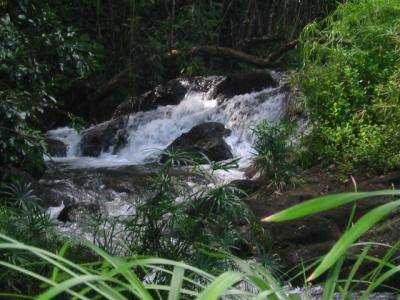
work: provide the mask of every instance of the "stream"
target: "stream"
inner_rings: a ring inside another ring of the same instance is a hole
[[[194,84],[189,87],[181,102],[176,105],[160,106],[153,110],[134,113],[129,115],[124,129],[127,134],[126,144],[115,151],[116,145],[111,145],[108,152],[103,152],[97,157],[82,156],[81,146],[82,142],[82,134],[69,127],[60,128],[47,132],[48,137],[59,140],[67,145],[67,152],[65,157],[46,157],[48,169],[41,181],[46,187],[56,192],[59,198],[49,209],[51,215],[56,219],[64,206],[78,203],[93,204],[106,215],[115,216],[129,214],[128,206],[144,197],[146,188],[160,167],[159,161],[161,151],[181,135],[197,125],[207,122],[215,122],[222,123],[231,133],[224,139],[230,147],[234,158],[239,158],[239,168],[226,172],[218,172],[221,181],[228,183],[233,180],[245,178],[245,169],[249,166],[253,152],[252,147],[253,140],[252,127],[262,120],[267,120],[271,122],[284,118],[291,98],[288,87],[288,74],[275,72],[273,75],[278,83],[277,87],[268,87],[260,91],[234,96],[221,102],[211,97],[213,90],[218,83],[222,81],[224,77],[210,77],[203,79],[210,83],[207,90],[199,92],[199,88]]]

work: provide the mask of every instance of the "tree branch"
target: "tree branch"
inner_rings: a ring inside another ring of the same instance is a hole
[[[218,46],[208,46],[210,45],[192,47],[188,52],[183,52],[179,50],[172,50],[163,56],[163,60],[171,59],[180,56],[212,56],[235,60],[248,64],[263,68],[273,67],[277,67],[277,61],[287,52],[297,46],[299,40],[295,40],[286,44],[265,58],[257,56],[241,51],[230,48]],[[124,79],[136,69],[139,69],[143,67],[140,62],[137,64],[131,64],[126,68],[117,74],[102,86],[98,90],[96,94],[93,98],[94,101],[101,99],[107,96],[122,84]]]
[[[264,68],[277,66],[277,62],[281,56],[290,50],[296,47],[298,43],[298,40],[295,40],[283,46],[276,51],[272,53],[266,58],[264,58],[243,52],[235,49],[217,46],[197,46],[192,48],[189,52],[192,55],[205,55],[214,56],[232,59],[240,61],[249,64]]]

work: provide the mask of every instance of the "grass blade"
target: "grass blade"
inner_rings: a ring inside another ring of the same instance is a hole
[[[355,263],[352,268],[350,273],[347,278],[345,284],[344,289],[341,291],[340,300],[345,300],[348,295],[347,295],[351,284],[353,281],[354,277],[367,256],[368,252],[372,245],[368,245],[364,247],[362,252],[358,257]]]
[[[136,294],[142,299],[152,300],[153,298],[143,285],[143,284],[136,275],[130,270],[124,270],[124,265],[127,262],[122,259],[118,257],[114,257],[108,254],[104,251],[98,247],[88,242],[84,241],[82,242],[87,245],[87,246],[98,254],[111,264],[115,269],[121,268],[124,271],[121,271],[121,275],[123,275],[126,280],[130,283],[131,287],[131,291]]]
[[[171,279],[170,288],[171,288],[169,293],[168,300],[179,300],[180,296],[180,291],[182,288],[183,281],[184,275],[185,270],[181,267],[177,266],[174,269],[173,274]]]
[[[310,281],[318,277],[326,271],[336,263],[347,250],[357,239],[385,216],[391,212],[394,209],[400,206],[400,199],[380,206],[374,209],[367,213],[356,222],[354,226],[344,233],[337,243],[332,247],[328,254],[324,257],[322,261],[316,269],[310,276],[307,280]]]
[[[322,300],[329,300],[334,299],[334,293],[336,289],[338,282],[337,282],[339,277],[340,271],[344,261],[343,257],[337,261],[334,266],[334,267],[329,270],[328,276],[325,282],[323,291]]]
[[[216,300],[220,298],[227,290],[235,284],[243,280],[244,277],[243,274],[235,272],[226,272],[221,275],[214,281],[198,296],[197,300]]]
[[[102,277],[95,275],[81,275],[83,276],[74,277],[56,285],[49,289],[41,295],[36,298],[38,300],[47,300],[52,299],[56,296],[62,293],[67,291],[71,288],[77,285],[86,284],[86,282],[90,281],[94,282],[99,281],[103,281],[106,279]],[[112,300],[112,297],[108,299]]]
[[[336,208],[355,201],[371,197],[380,196],[396,195],[400,195],[400,190],[380,190],[382,191],[364,192],[359,192],[343,193],[332,195],[328,195],[316,198],[293,206],[289,208],[265,218],[262,219],[263,222],[277,222],[293,220],[317,213],[325,211]]]

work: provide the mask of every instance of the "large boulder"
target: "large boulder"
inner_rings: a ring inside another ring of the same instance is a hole
[[[273,223],[263,223],[264,229],[269,232],[273,243],[273,251],[280,256],[286,270],[300,266],[302,262],[306,262],[326,253],[346,229],[353,208],[352,203],[344,206],[293,221]],[[351,180],[344,183],[328,172],[323,172],[318,168],[314,168],[303,173],[304,185],[278,194],[269,188],[261,188],[249,196],[246,202],[259,220],[260,219],[308,200],[322,195],[353,191],[354,187]],[[393,244],[399,240],[400,226],[386,225],[391,223],[399,218],[400,211],[395,210],[381,225],[371,230],[362,237],[361,241],[371,240],[385,244]],[[393,184],[398,184],[400,176],[398,171],[384,176],[370,179],[357,175],[358,188],[363,191],[387,189]],[[392,200],[390,196],[384,197],[375,197],[364,199],[357,203],[357,208],[354,218],[358,219],[367,212],[376,207]],[[369,252],[377,256],[383,255],[387,249],[383,247],[375,247]]]
[[[199,77],[185,78],[179,78],[173,79],[165,83],[159,85],[154,89],[146,92],[138,96],[134,96],[129,98],[118,105],[114,112],[113,117],[114,118],[124,115],[142,111],[146,111],[154,109],[159,106],[176,105],[180,103],[189,91],[196,92],[206,92],[217,83],[222,81],[225,77],[217,76],[210,76],[206,77],[198,76]]]
[[[10,185],[8,184],[23,186],[35,196],[40,200],[38,202],[42,207],[47,208],[53,206],[58,206],[62,203],[67,204],[71,203],[69,199],[65,195],[54,189],[43,184],[42,181],[35,178],[30,174],[22,170],[16,168],[10,167],[0,167],[0,174],[2,174],[1,179],[4,184]]]
[[[225,141],[223,137],[229,135],[230,131],[223,126],[225,125],[214,122],[208,122],[193,127],[189,132],[183,134],[172,142],[167,148],[167,151],[174,149],[187,152],[202,153],[208,157],[211,161],[219,161],[231,158],[233,157],[229,145]],[[165,162],[167,158],[164,154],[161,159],[161,162]]]
[[[177,78],[169,81],[167,83],[159,85],[154,89],[146,92],[141,95],[130,98],[118,105],[113,115],[113,118],[124,115],[140,111],[145,111],[154,109],[160,105],[175,105],[179,103],[184,97],[189,87],[189,82],[182,79]]]
[[[47,137],[45,140],[47,146],[46,149],[48,154],[53,157],[65,157],[67,153],[67,146],[63,141],[56,139]]]
[[[233,73],[217,84],[213,91],[211,96],[216,99],[221,103],[225,100],[237,95],[260,91],[268,87],[275,87],[279,84],[272,76],[269,72],[263,71],[243,71],[241,72]]]
[[[63,208],[60,213],[57,217],[58,220],[62,222],[79,222],[83,223],[88,221],[100,213],[100,205],[96,203],[76,203],[74,204],[68,205]]]
[[[115,119],[110,120],[91,127],[83,132],[81,141],[80,148],[82,155],[87,156],[92,156],[97,157],[103,152],[107,152],[113,149],[113,153],[115,153],[125,145],[127,141],[127,133],[126,129],[127,127],[128,117],[120,117]]]

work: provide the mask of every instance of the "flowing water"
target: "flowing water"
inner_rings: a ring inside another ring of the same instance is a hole
[[[224,124],[232,133],[224,139],[229,145],[235,158],[241,158],[237,170],[217,173],[223,183],[244,177],[244,172],[251,158],[253,138],[251,128],[262,120],[275,121],[285,117],[291,97],[286,73],[273,73],[280,85],[255,92],[235,96],[220,103],[211,97],[214,87],[224,78],[220,77],[205,78],[209,88],[200,92],[196,85],[191,86],[182,101],[176,105],[161,106],[153,110],[131,114],[126,124],[127,144],[116,152],[112,144],[108,152],[103,152],[98,158],[81,156],[80,145],[83,136],[70,128],[59,128],[48,132],[47,136],[63,141],[68,147],[66,158],[47,158],[49,167],[41,183],[48,188],[57,199],[50,200],[49,212],[55,219],[66,206],[78,203],[91,208],[95,207],[102,215],[116,216],[129,214],[132,204],[146,197],[146,189],[159,171],[160,166],[158,163],[160,152],[181,135],[195,126],[205,122],[218,122]],[[77,218],[85,218],[91,211],[84,210]],[[195,179],[187,178],[187,184],[196,184]],[[77,231],[68,224],[66,231]],[[72,223],[80,222],[75,219]]]
[[[72,167],[98,167],[128,165],[141,165],[146,163],[155,162],[159,159],[160,152],[182,134],[188,131],[193,127],[205,122],[218,122],[224,124],[231,132],[230,136],[226,137],[226,142],[231,146],[234,156],[242,158],[243,164],[252,155],[251,145],[253,140],[251,128],[262,120],[275,121],[286,115],[289,96],[287,89],[287,74],[275,74],[280,83],[278,87],[268,88],[258,92],[235,96],[225,101],[221,104],[210,96],[215,85],[223,79],[222,77],[206,78],[213,83],[207,92],[198,92],[196,88],[189,89],[183,100],[177,105],[161,106],[154,110],[143,112],[138,112],[130,115],[127,126],[128,143],[114,155],[112,146],[109,152],[102,153],[99,158],[81,157],[79,147],[81,136],[71,128],[61,128],[47,132],[48,136],[64,141],[68,146],[67,158],[53,158],[53,160],[65,162]]]

